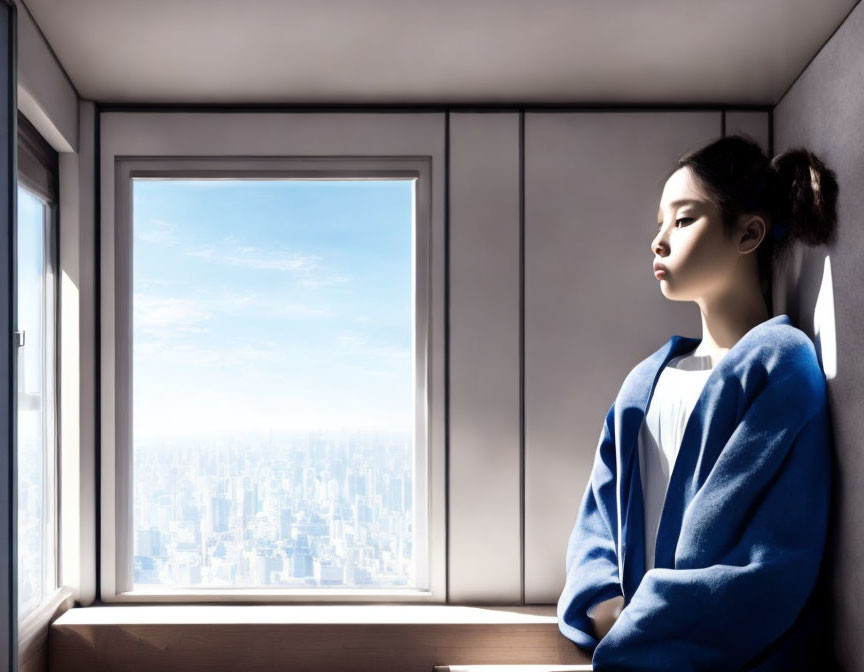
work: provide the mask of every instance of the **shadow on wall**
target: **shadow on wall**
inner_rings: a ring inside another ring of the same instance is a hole
[[[837,376],[837,352],[831,259],[826,246],[811,247],[797,243],[785,264],[774,270],[773,314],[787,313],[793,324],[808,334],[815,344],[817,356],[826,378],[829,382]]]
[[[831,257],[826,246],[809,246],[799,243],[794,247],[785,263],[775,268],[773,295],[773,314],[787,313],[793,324],[808,334],[814,343],[817,356],[828,383],[829,395],[829,412],[831,404],[831,382],[837,376],[837,341]],[[824,657],[819,662],[820,670],[841,671],[832,649],[832,632],[835,627],[833,611],[830,606],[832,600],[844,587],[837,583],[830,568],[837,567],[839,519],[842,513],[838,504],[844,499],[841,493],[842,475],[837,469],[838,462],[835,454],[833,461],[832,480],[832,497],[826,548],[814,592],[815,598],[822,607],[824,629],[818,647]]]

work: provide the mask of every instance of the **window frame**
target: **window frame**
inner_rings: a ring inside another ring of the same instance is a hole
[[[50,536],[53,586],[46,586],[44,598],[22,618],[19,613],[18,636],[18,653],[21,660],[27,659],[41,636],[44,623],[70,591],[61,584],[62,568],[61,540],[62,536],[61,498],[62,476],[61,406],[62,390],[61,359],[60,232],[59,154],[45,139],[21,111],[17,109],[16,166],[16,188],[23,187],[45,203],[44,227],[46,278],[50,275],[50,283],[46,280],[46,291],[50,291],[50,314],[46,314],[46,334],[50,333],[50,360],[43,368],[43,375],[53,375],[52,392],[53,410],[50,429],[53,456],[47,486],[52,490],[51,513],[53,520]],[[14,375],[17,390],[18,372],[17,348],[13,359]],[[17,221],[15,221],[13,257],[17,259]],[[15,433],[15,449],[17,454],[17,403],[14,411]]]
[[[118,152],[126,136],[117,135],[117,146],[102,144],[100,187],[103,207],[100,225],[101,333],[100,363],[101,432],[100,575],[101,600],[105,602],[212,602],[281,603],[308,602],[445,602],[444,468],[443,396],[439,380],[443,380],[443,303],[438,292],[444,278],[442,220],[433,189],[436,157],[428,155],[347,151],[340,154],[312,155],[308,152],[222,154],[209,142],[213,154],[170,153]],[[131,342],[132,179],[133,177],[224,177],[415,178],[415,212],[412,268],[414,288],[415,414],[415,557],[419,558],[417,584],[429,589],[277,588],[230,588],[216,587],[133,590],[132,462],[131,433]],[[331,126],[341,126],[336,135],[363,138],[363,124],[344,124],[346,115],[322,115],[330,119],[312,121],[325,134]],[[177,115],[148,115],[158,128],[170,127]],[[135,135],[134,113],[104,113],[132,122],[127,131]],[[297,115],[273,114],[285,123]],[[388,115],[370,115],[377,125]],[[345,148],[366,143],[348,140]],[[245,127],[251,135],[257,135],[255,127]]]

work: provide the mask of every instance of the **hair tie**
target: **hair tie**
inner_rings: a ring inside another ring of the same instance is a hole
[[[776,223],[773,228],[773,236],[774,240],[782,240],[786,235],[787,231],[785,227],[780,223]]]

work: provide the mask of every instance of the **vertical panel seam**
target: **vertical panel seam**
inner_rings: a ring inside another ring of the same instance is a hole
[[[444,602],[450,604],[450,547],[449,543],[450,531],[449,507],[450,499],[450,462],[449,458],[450,440],[450,416],[449,412],[450,396],[450,347],[450,238],[449,234],[450,222],[450,201],[449,197],[450,177],[450,157],[449,153],[450,139],[450,111],[448,107],[445,111],[444,146],[444,264],[445,268],[444,279],[444,441],[444,463],[445,485],[444,499],[445,513],[445,532],[444,537],[445,551],[445,593]]]
[[[518,248],[519,270],[518,274],[519,294],[519,339],[519,450],[520,546],[520,605],[526,605],[525,589],[525,430],[525,378],[524,374],[525,362],[524,332],[525,328],[524,311],[524,207],[525,203],[524,190],[524,133],[525,111],[523,107],[519,109],[519,156],[518,161],[519,183],[519,239]]]
[[[100,165],[101,147],[100,139],[101,107],[97,101],[94,112],[94,232],[94,362],[95,366],[94,379],[94,465],[95,474],[94,485],[95,505],[94,509],[95,527],[95,561],[94,565],[95,581],[95,600],[101,603],[101,423],[101,401],[102,397],[101,382],[101,239],[101,169]]]

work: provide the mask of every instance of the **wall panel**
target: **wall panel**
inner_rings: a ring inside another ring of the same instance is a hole
[[[519,113],[450,113],[450,195],[449,452],[449,601],[518,604],[521,598],[520,464],[519,333],[520,286],[519,267]]]

